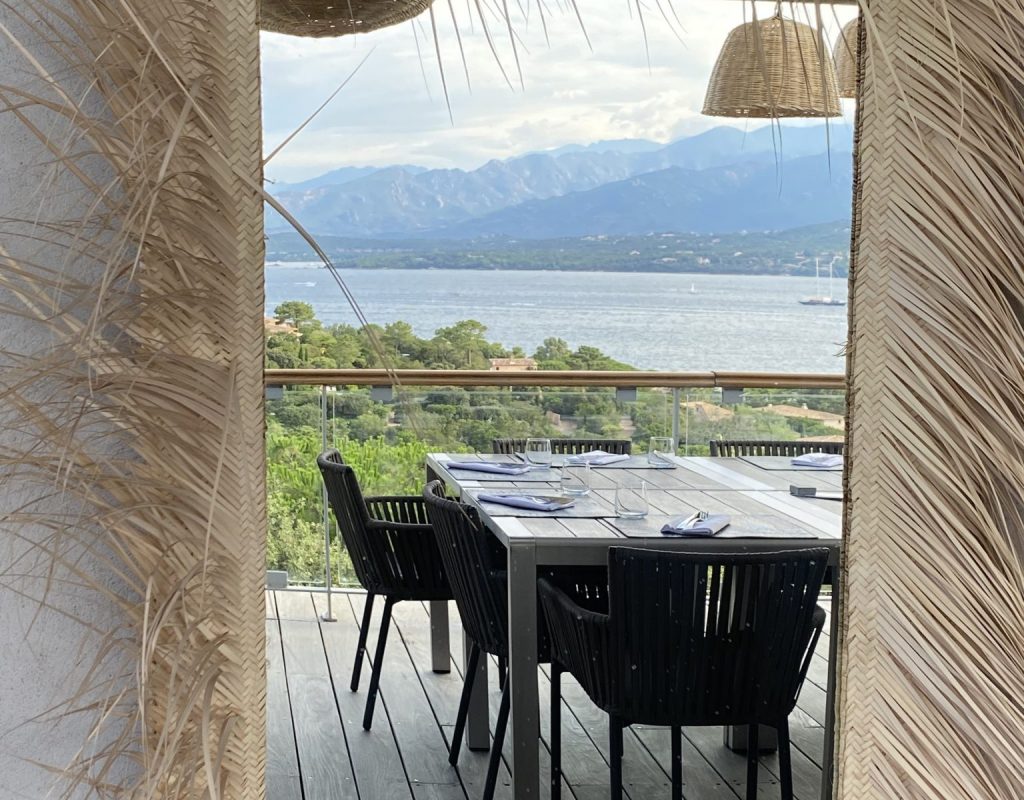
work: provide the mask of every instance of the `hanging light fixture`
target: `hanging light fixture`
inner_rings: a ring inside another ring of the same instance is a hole
[[[261,0],[260,28],[265,31],[308,37],[334,37],[355,33],[366,33],[403,22],[424,12],[433,0]]]
[[[797,117],[835,117],[841,115],[835,67],[818,31],[808,25],[784,18],[777,12],[772,18],[743,24],[730,32],[714,67],[705,98],[703,113],[710,116],[766,118]]]
[[[857,77],[858,71],[857,62],[860,33],[860,17],[858,16],[843,27],[834,49],[834,60],[838,83],[840,97],[847,98],[855,98],[857,91]]]

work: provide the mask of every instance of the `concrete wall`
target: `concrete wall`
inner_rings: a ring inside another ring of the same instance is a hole
[[[9,256],[19,263],[34,262],[39,276],[48,268],[67,281],[91,280],[98,268],[84,259],[69,259],[63,247],[43,246],[34,237],[45,230],[32,224],[82,219],[89,196],[66,170],[53,167],[53,154],[8,106],[19,101],[9,93],[0,93],[0,393],[0,581],[0,798],[43,798],[63,780],[44,765],[61,768],[74,761],[96,717],[95,711],[66,716],[67,703],[97,659],[106,631],[117,631],[124,622],[116,604],[72,573],[77,569],[101,585],[122,592],[103,562],[103,546],[86,522],[74,519],[78,509],[62,495],[51,478],[5,460],[26,456],[38,441],[38,426],[29,419],[30,409],[19,410],[9,391],[27,374],[21,357],[47,353],[58,336],[50,325],[30,321],[12,310],[26,305],[10,288],[19,281]],[[38,80],[25,58],[9,40],[0,35],[0,82],[31,90],[55,100],[58,94]],[[68,389],[58,381],[37,379],[24,394],[53,422],[75,412],[64,404]],[[42,57],[43,65],[57,74],[66,67],[53,58],[7,4],[0,4],[0,22]],[[37,108],[24,112],[54,142],[64,146],[68,127]],[[115,649],[104,659],[95,679],[119,681],[131,664]],[[74,539],[55,534],[46,521],[70,522]],[[72,96],[81,96],[83,87],[64,72],[63,84]],[[95,160],[81,164],[94,178],[103,178],[102,165]],[[51,294],[58,308],[69,296],[56,288]],[[19,12],[33,14],[27,3],[15,3]],[[41,457],[53,453],[52,446],[36,453]],[[107,779],[117,781],[117,771]]]

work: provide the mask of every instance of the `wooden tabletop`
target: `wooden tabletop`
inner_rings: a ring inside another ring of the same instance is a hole
[[[447,461],[507,461],[516,459],[507,455],[430,454],[427,459],[428,471],[445,482],[449,489],[480,510],[483,521],[507,545],[511,539],[533,538],[538,549],[555,548],[562,550],[588,544],[602,549],[614,544],[645,547],[746,550],[823,544],[837,550],[841,537],[842,502],[790,495],[790,486],[808,487],[835,495],[841,492],[841,471],[791,468],[775,459],[760,465],[756,459],[738,458],[675,457],[675,469],[649,469],[636,459],[620,467],[594,467],[591,471],[592,492],[572,509],[556,512],[533,512],[479,502],[480,492],[510,493],[557,493],[559,468],[535,471],[522,476],[491,475],[445,468]],[[699,510],[730,515],[731,525],[721,535],[707,539],[680,538],[661,534],[661,527],[670,520]],[[620,483],[645,481],[650,512],[643,520],[618,519],[613,508],[615,486]],[[570,560],[572,556],[564,555],[555,561]]]

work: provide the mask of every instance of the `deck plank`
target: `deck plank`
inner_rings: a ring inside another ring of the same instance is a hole
[[[339,595],[333,599],[333,611],[337,618],[337,622],[321,622],[320,627],[334,692],[348,746],[360,798],[393,798],[397,800],[411,800],[413,795],[406,776],[399,748],[393,733],[390,717],[391,709],[378,699],[373,728],[369,732],[362,730],[362,719],[370,676],[369,660],[363,666],[359,691],[353,693],[349,687],[358,639],[358,621],[352,622],[352,609],[348,595]],[[318,615],[326,610],[326,599],[315,594],[313,598]],[[373,622],[379,624],[380,609]]]
[[[287,686],[279,626],[275,606],[272,618],[266,619],[267,653],[267,744],[266,779],[268,800],[301,800],[302,794],[290,699]],[[273,604],[273,597],[268,599],[268,614]]]
[[[299,592],[277,592],[268,597],[268,799],[273,800],[392,800],[477,800],[481,792],[489,754],[463,751],[457,770],[447,764],[447,748],[462,686],[460,622],[453,605],[449,615],[455,669],[443,676],[430,671],[429,611],[424,603],[397,603],[372,733],[362,732],[361,719],[370,666],[366,663],[359,693],[350,693],[348,685],[364,596],[358,593],[335,596],[336,623],[320,623],[317,614],[326,604],[322,595]],[[594,706],[570,675],[563,680],[563,797],[567,800],[604,800],[608,792],[606,715]],[[684,796],[689,800],[736,800],[745,794],[746,758],[723,747],[720,728],[686,728],[684,746]],[[827,676],[827,639],[823,636],[791,723],[796,800],[817,800],[823,744],[824,683]],[[634,725],[624,737],[626,793],[634,800],[667,796],[671,749],[666,729]],[[548,795],[549,685],[546,665],[540,672],[542,756],[541,800]],[[766,798],[777,797],[777,755],[764,755],[759,783]],[[507,752],[495,798],[510,800]],[[493,724],[499,698],[493,662],[488,696]],[[371,654],[379,624],[378,611],[370,637]]]
[[[405,646],[398,621],[399,610],[415,603],[398,603],[395,608],[380,681],[381,695],[378,701],[378,714],[383,706],[387,711],[409,783],[416,797],[425,796],[447,800],[467,800],[458,772],[447,763],[447,743],[420,681],[419,672],[424,670],[432,675],[429,657],[413,662]],[[363,612],[364,595],[350,594],[349,624],[356,625]],[[369,652],[374,652],[379,625],[376,616],[368,641]],[[379,723],[375,716],[374,727]]]
[[[319,627],[310,595],[306,593],[281,593],[296,595],[278,603],[288,690],[291,698],[304,800],[359,800],[354,775],[347,751],[347,744],[335,700]],[[296,616],[307,608],[305,620]]]

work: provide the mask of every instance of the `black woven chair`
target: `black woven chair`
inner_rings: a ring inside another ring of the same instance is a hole
[[[385,602],[363,721],[364,730],[371,728],[383,659],[394,604],[404,600],[421,601],[450,600],[452,595],[422,498],[415,496],[384,496],[364,498],[352,468],[345,464],[336,449],[321,453],[317,460],[342,539],[348,551],[358,580],[367,592],[350,688],[357,692],[375,596],[383,594]]]
[[[553,453],[559,455],[574,455],[588,452],[594,450],[602,450],[608,453],[630,455],[633,442],[627,439],[614,439],[596,438],[588,439],[566,438],[554,438],[550,440]],[[492,440],[493,453],[504,454],[524,453],[527,439],[523,438],[497,438]]]
[[[766,456],[788,456],[792,457],[814,452],[822,452],[832,454],[844,454],[844,442],[782,441],[752,440],[711,440],[709,444],[711,457]]]
[[[767,554],[710,555],[612,548],[609,555],[609,613],[599,614],[581,607],[550,581],[539,580],[541,600],[552,640],[551,703],[552,800],[560,795],[560,675],[564,669],[573,674],[596,705],[609,714],[611,800],[622,799],[622,728],[634,723],[670,726],[672,742],[672,799],[682,798],[681,726],[748,726],[748,800],[757,798],[758,724],[773,725],[778,731],[782,800],[793,800],[788,717],[793,710],[826,616],[816,605],[829,552],[823,548]]]
[[[464,630],[472,642],[466,669],[466,676],[452,738],[449,760],[453,766],[457,763],[465,728],[473,686],[481,653],[508,658],[507,603],[507,571],[497,558],[490,536],[480,522],[476,509],[445,497],[443,482],[433,481],[425,488],[424,497]],[[577,570],[547,573],[547,579],[576,604],[606,609],[606,571],[602,570]],[[508,720],[510,699],[507,684],[502,684],[502,693],[482,800],[492,800]],[[550,643],[544,627],[542,623],[538,627],[538,661],[549,661]]]

